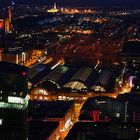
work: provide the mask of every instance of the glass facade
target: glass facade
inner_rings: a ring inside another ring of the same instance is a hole
[[[9,73],[0,73],[0,94],[7,96],[10,96],[23,97],[23,98],[26,97],[27,93],[28,93],[28,89],[27,86],[28,88],[27,78],[23,73],[19,74]]]
[[[28,97],[28,81],[26,73],[28,71],[22,66],[21,66],[11,63],[4,62],[0,62],[0,140],[27,140],[27,133],[28,135],[27,128],[27,115]]]

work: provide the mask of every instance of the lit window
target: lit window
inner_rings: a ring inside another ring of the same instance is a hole
[[[3,119],[0,119],[0,125],[2,125]]]
[[[8,102],[11,103],[19,103],[23,104],[24,102],[24,100],[22,98],[18,97],[13,97],[9,96],[8,98]]]

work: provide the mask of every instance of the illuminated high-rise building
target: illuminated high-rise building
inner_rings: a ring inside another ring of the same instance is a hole
[[[2,12],[4,23],[4,29],[5,33],[9,33],[12,32],[13,28],[12,27],[12,1],[10,0],[2,0]]]
[[[4,29],[4,19],[0,19],[0,31]]]
[[[0,109],[0,139],[3,140],[27,140],[27,113],[28,97],[27,92],[28,94],[28,89],[27,72],[27,68],[23,66],[18,65],[13,63],[5,62],[1,61],[0,64]]]

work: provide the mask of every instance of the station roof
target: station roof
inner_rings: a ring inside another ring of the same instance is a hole
[[[64,87],[65,87],[78,90],[84,89],[88,88],[89,84],[89,80],[88,80],[91,75],[93,72],[94,71],[93,68],[87,67],[81,67],[74,75],[69,81],[69,82],[64,85]]]
[[[57,85],[61,84],[67,80],[68,77],[68,80],[70,75],[71,77],[70,71],[71,73],[71,69],[69,67],[63,66],[59,66],[53,70],[44,78],[43,78],[42,82],[45,81],[49,81],[53,83],[56,83]],[[61,80],[62,78],[62,82]]]
[[[51,69],[48,65],[44,64],[40,64],[36,65],[30,68],[28,72],[29,80],[32,84],[34,84],[38,82],[51,71]]]
[[[76,80],[83,82],[85,82],[88,78],[92,72],[94,70],[92,68],[88,67],[81,67],[70,80],[71,81],[78,81]]]
[[[76,68],[69,68],[69,71],[65,74],[59,79],[58,84],[62,86],[68,82],[75,73],[77,70]]]
[[[64,86],[64,87],[73,89],[77,90],[86,89],[87,88],[86,85],[81,82],[77,81],[72,81],[70,82],[65,85]]]
[[[110,71],[108,70],[103,70],[99,75],[99,76],[91,88],[91,89],[100,90],[98,91],[102,90],[100,91],[106,91],[111,83],[111,77],[112,75]]]
[[[36,65],[30,68],[28,72],[29,78],[31,79],[37,75],[39,73],[43,71],[46,67],[47,66],[43,64],[40,64]]]
[[[89,87],[91,87],[93,84],[97,79],[99,75],[98,71],[97,71],[94,69],[86,81],[86,85]]]

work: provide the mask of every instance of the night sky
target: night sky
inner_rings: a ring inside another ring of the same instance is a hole
[[[67,6],[104,6],[102,7],[111,6],[129,6],[140,7],[140,0],[56,0],[56,2],[59,4],[57,5],[64,6],[62,5]],[[13,0],[17,3],[23,3],[34,4],[32,3],[36,4],[34,3],[39,4],[49,4],[49,5],[53,3],[55,0]]]

